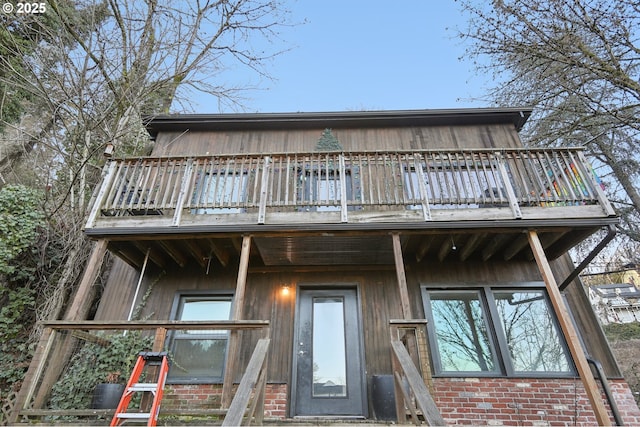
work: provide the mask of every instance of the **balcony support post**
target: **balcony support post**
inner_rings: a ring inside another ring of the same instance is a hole
[[[226,359],[221,402],[222,408],[228,408],[232,400],[234,376],[240,349],[240,336],[237,330],[231,330],[229,338],[228,351]],[[243,236],[235,295],[231,315],[231,320],[241,320],[243,310],[249,259],[251,243],[251,235]]]
[[[179,226],[180,224],[183,208],[189,185],[193,171],[193,167],[194,159],[187,159],[183,178],[181,183],[180,192],[177,199],[176,204],[174,215],[172,222],[172,226]]]
[[[598,426],[610,426],[611,424],[607,411],[602,400],[601,395],[587,360],[576,330],[573,324],[559,289],[537,233],[535,230],[529,230],[527,234],[530,246],[543,279],[558,321],[563,333],[566,338],[567,344],[590,402],[596,418]]]
[[[268,195],[268,188],[270,165],[270,157],[265,155],[263,162],[262,175],[261,179],[260,194],[259,202],[258,219],[258,224],[264,224],[266,215],[266,207]]]
[[[498,167],[504,186],[509,203],[509,205],[513,213],[515,219],[522,219],[522,214],[518,203],[517,198],[508,175],[505,165],[505,159],[502,153],[496,151],[495,155],[497,162]]]
[[[395,232],[392,233],[394,257],[399,291],[403,316],[404,319],[413,319],[410,302],[408,293],[406,277],[403,259],[402,250],[399,233]]]

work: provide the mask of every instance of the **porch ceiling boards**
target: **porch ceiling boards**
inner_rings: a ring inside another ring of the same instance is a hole
[[[392,266],[394,262],[392,240],[389,230],[343,232],[307,231],[284,233],[252,233],[250,268],[272,270],[290,267],[295,268],[327,266]],[[400,232],[404,261],[408,264],[424,262],[514,260],[534,260],[533,254],[527,242],[526,229],[488,229],[407,231]],[[234,265],[238,262],[242,240],[242,234],[227,234],[183,235],[177,234],[158,236],[119,236],[109,241],[109,250],[136,268],[141,268],[148,250],[150,262],[162,268],[177,266],[184,267],[195,263],[204,268]],[[555,259],[599,229],[597,228],[567,228],[554,227],[537,229],[548,259]]]

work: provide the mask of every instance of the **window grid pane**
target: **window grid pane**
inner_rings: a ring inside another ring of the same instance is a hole
[[[430,300],[441,370],[447,372],[491,372],[496,370],[495,355],[492,348],[483,306],[478,292],[446,292],[430,292]]]
[[[571,367],[554,319],[549,309],[543,291],[493,291],[494,298],[500,320],[501,331],[505,337],[512,366],[515,372],[571,372]]]

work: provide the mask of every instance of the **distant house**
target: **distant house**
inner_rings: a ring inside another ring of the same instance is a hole
[[[380,410],[391,402],[398,423],[497,425],[640,425],[640,412],[611,352],[567,251],[599,230],[613,228],[618,220],[581,148],[523,148],[518,133],[532,111],[519,108],[481,109],[160,116],[147,124],[155,146],[151,157],[111,158],[106,164],[84,232],[96,242],[79,289],[63,320],[45,322],[43,335],[18,397],[10,422],[40,419],[47,424],[71,417],[108,419],[114,410],[84,407],[55,411],[50,395],[85,350],[112,347],[116,337],[137,331],[153,339],[152,350],[168,352],[172,361],[160,411],[160,417],[223,417],[225,423],[275,421],[336,423],[385,420]],[[116,259],[96,299],[91,296],[106,251]]]
[[[640,290],[632,284],[628,283],[620,284],[598,285],[589,287],[589,297],[596,313],[603,324],[640,322]]]

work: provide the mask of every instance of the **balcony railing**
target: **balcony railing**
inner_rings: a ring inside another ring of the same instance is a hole
[[[602,185],[580,149],[561,149],[455,150],[396,152],[366,152],[352,153],[330,152],[253,155],[227,155],[200,157],[155,157],[115,160],[108,162],[103,182],[96,196],[87,228],[98,227],[124,217],[143,216],[167,226],[180,226],[187,217],[209,215],[208,221],[241,221],[260,224],[281,220],[293,222],[310,220],[299,214],[306,212],[321,212],[328,221],[348,222],[368,214],[402,210],[404,219],[437,220],[434,211],[504,208],[512,218],[522,218],[524,208],[538,208],[599,206],[598,216],[611,216],[615,214],[602,190]],[[280,219],[276,214],[289,214]]]

